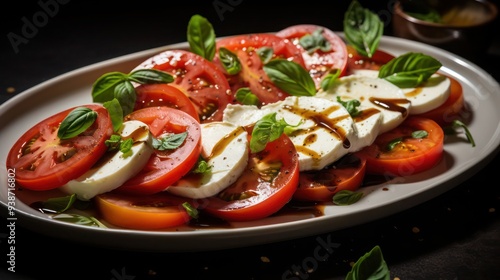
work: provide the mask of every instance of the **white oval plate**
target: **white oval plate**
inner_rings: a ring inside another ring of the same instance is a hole
[[[55,220],[29,207],[31,202],[41,200],[40,193],[27,193],[22,199],[8,195],[6,186],[10,175],[4,167],[0,174],[1,185],[0,202],[5,211],[9,206],[15,206],[14,216],[6,217],[31,230],[59,238],[106,247],[142,251],[182,252],[226,249],[281,241],[333,231],[367,222],[399,212],[428,200],[454,187],[477,172],[496,155],[500,141],[500,86],[488,73],[469,61],[437,48],[417,42],[384,36],[378,48],[396,55],[410,51],[428,54],[439,60],[443,65],[440,71],[457,79],[462,85],[467,106],[474,114],[468,126],[476,143],[476,147],[465,141],[465,136],[451,139],[445,142],[445,156],[438,166],[427,172],[408,177],[398,178],[384,184],[362,188],[365,198],[350,206],[326,205],[323,216],[303,215],[279,215],[253,222],[235,223],[230,227],[198,229],[180,227],[163,231],[144,231],[80,226]],[[53,114],[73,106],[91,103],[91,86],[98,77],[105,73],[113,71],[129,72],[136,66],[148,58],[166,49],[187,48],[187,42],[135,53],[88,66],[51,79],[12,98],[0,106],[1,131],[0,138],[0,158],[5,165],[7,152],[21,134],[36,123]]]

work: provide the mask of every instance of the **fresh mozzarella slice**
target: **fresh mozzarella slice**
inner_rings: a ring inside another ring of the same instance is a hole
[[[169,192],[180,196],[192,198],[203,198],[212,196],[218,193],[236,181],[246,167],[248,162],[248,140],[246,130],[240,126],[225,122],[213,122],[201,124],[202,132],[202,156],[207,162],[210,167],[210,172],[198,174],[191,173],[181,179],[166,189]]]
[[[382,127],[383,115],[380,111],[373,108],[366,108],[362,107],[357,109],[361,111],[360,115],[353,117],[354,123],[354,127],[357,139],[356,144],[351,146],[350,152],[355,152],[361,150],[363,147],[371,145],[379,134]]]
[[[451,83],[450,79],[446,76],[441,74],[435,73],[426,81],[417,87],[413,88],[402,88],[403,93],[407,99],[411,101],[411,109],[409,113],[413,115],[425,113],[438,107],[444,103],[449,98]],[[378,71],[374,70],[361,70],[355,70],[354,75],[360,75],[374,78],[378,77]]]
[[[147,125],[139,121],[133,120],[124,122],[122,127],[118,132],[123,139],[133,139],[133,145],[130,153],[124,154],[120,151],[108,152],[93,167],[80,177],[67,183],[59,188],[63,191],[70,194],[75,193],[80,200],[89,200],[99,194],[111,191],[120,186],[127,180],[135,175],[145,166],[153,152],[152,144],[152,136]]]
[[[410,114],[421,114],[427,112],[436,108],[443,104],[449,97],[450,93],[451,82],[449,78],[443,75],[439,74],[433,74],[428,80],[424,82],[416,88],[404,88],[402,89],[407,99],[411,100],[411,107]]]
[[[358,109],[365,110],[378,110],[382,115],[380,128],[378,134],[391,130],[401,124],[408,115],[411,107],[411,102],[405,96],[400,88],[389,82],[383,79],[361,75],[348,75],[340,78],[338,82],[332,88],[325,92],[321,91],[316,96],[335,101],[340,97],[342,101],[346,101],[355,99],[360,101],[361,105]]]
[[[354,121],[344,107],[338,102],[315,97],[303,96],[291,96],[282,101],[263,106],[259,110],[256,106],[240,105],[231,105],[227,107],[222,120],[244,126],[253,124],[269,113],[276,113],[277,120],[283,119],[287,123],[292,126],[297,125],[292,133],[288,135],[296,147],[299,157],[299,168],[301,171],[306,170],[319,170],[332,163],[349,152],[352,146],[358,146],[354,128]]]

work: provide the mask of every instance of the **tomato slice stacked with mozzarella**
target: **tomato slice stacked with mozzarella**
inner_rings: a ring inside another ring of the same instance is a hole
[[[27,189],[36,190],[47,190],[57,188],[78,177],[83,174],[95,164],[107,150],[105,143],[113,132],[112,122],[107,110],[101,105],[90,104],[82,106],[96,111],[98,115],[94,124],[83,133],[75,137],[65,140],[58,139],[57,133],[60,123],[74,108],[68,109],[49,117],[35,125],[23,134],[12,147],[7,157],[7,167],[16,169],[16,182]]]

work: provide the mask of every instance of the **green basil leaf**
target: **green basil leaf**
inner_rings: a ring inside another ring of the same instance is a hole
[[[137,94],[133,85],[130,81],[125,81],[121,83],[116,85],[115,88],[114,94],[114,98],[116,98],[120,104],[122,108],[123,114],[125,116],[132,112],[135,106],[136,97]]]
[[[251,105],[260,106],[261,102],[260,101],[256,95],[252,93],[250,89],[246,87],[242,88],[240,88],[236,91],[235,96],[236,100],[242,104],[245,105]]]
[[[128,76],[126,74],[118,72],[111,72],[103,75],[98,78],[94,83],[92,89],[92,95],[93,101],[101,103],[112,100],[114,97],[114,90],[117,84],[119,84],[127,80]]]
[[[105,141],[105,145],[108,147],[108,151],[114,151],[118,149],[122,140],[121,136],[116,134],[112,134],[109,139]]]
[[[123,116],[124,118],[123,110],[119,102],[115,97],[111,100],[103,103],[103,105],[107,110],[110,116],[113,126],[113,128],[114,132],[118,131],[121,127],[123,123]]]
[[[397,145],[403,142],[403,138],[401,137],[397,137],[399,138],[396,138],[389,142],[386,147],[386,151],[392,151],[395,147]]]
[[[120,145],[120,151],[123,155],[125,157],[130,156],[132,153],[132,147],[134,143],[134,140],[131,138],[129,138],[121,142]]]
[[[310,54],[314,53],[315,51],[320,50],[324,52],[327,52],[331,50],[331,45],[328,40],[327,41],[323,35],[322,36],[323,30],[324,29],[320,28],[311,33],[312,34],[307,34],[303,36],[299,39],[299,44]]]
[[[185,209],[189,216],[195,219],[197,219],[199,215],[199,214],[198,210],[189,203],[188,202],[184,202],[182,205],[184,209]]]
[[[431,76],[439,70],[442,65],[439,61],[432,57],[421,53],[409,52],[394,58],[387,63],[380,67],[378,77],[386,80],[402,88],[416,87],[421,83],[428,80]]]
[[[156,139],[158,138],[153,138],[152,147],[158,150],[169,150],[178,148],[184,142],[187,137],[187,132],[182,132],[184,133],[166,135],[166,136]]]
[[[197,174],[202,174],[211,172],[211,167],[208,163],[207,161],[206,161],[200,156],[197,162],[193,168],[192,168],[191,172]]]
[[[264,64],[268,63],[273,57],[274,53],[274,49],[272,47],[268,47],[264,46],[257,49],[256,51],[259,56],[259,57]]]
[[[353,0],[344,15],[343,28],[346,39],[350,45],[352,45],[359,54],[371,58],[377,49],[384,30],[384,24],[376,14],[365,8],[357,1]]]
[[[344,205],[350,205],[358,201],[362,198],[363,194],[362,192],[356,192],[348,190],[342,190],[338,192],[333,196],[332,201],[334,204],[343,206]]]
[[[219,57],[222,64],[224,68],[227,72],[228,74],[233,75],[238,74],[241,70],[241,64],[239,59],[236,54],[235,54],[226,48],[222,47],[220,48],[219,49]]]
[[[62,213],[64,214],[60,214],[53,216],[54,219],[63,221],[80,225],[97,227],[106,228],[108,228],[107,227],[94,217],[88,217],[77,214],[72,214]]]
[[[265,148],[268,143],[276,140],[283,134],[285,127],[291,126],[284,119],[276,120],[277,113],[271,113],[264,116],[263,118],[256,122],[252,131],[250,143],[250,149],[252,153],[256,153],[261,151]]]
[[[339,79],[341,71],[339,70],[341,69],[333,69],[326,75],[325,75],[321,81],[320,86],[323,91],[326,91],[335,85]]]
[[[215,45],[216,37],[212,24],[204,17],[200,15],[193,15],[190,20],[188,24],[187,33],[187,38],[191,51],[207,59],[208,60],[212,61],[215,54],[216,44]]]
[[[342,101],[340,96],[337,96],[337,102],[339,103],[349,112],[350,116],[355,117],[360,115],[361,113],[362,112],[358,110],[358,108],[361,104],[360,100],[354,99],[346,101]]]
[[[412,138],[418,139],[422,139],[427,137],[428,136],[428,132],[424,130],[416,130],[418,131],[413,131],[411,135],[412,135]]]
[[[264,70],[274,84],[279,88],[291,95],[298,96],[314,96],[316,93],[316,89],[314,81],[307,71],[300,65],[294,62],[283,59],[276,59],[270,61],[262,67]]]
[[[377,245],[369,252],[359,258],[353,266],[351,270],[347,275],[345,279],[346,280],[390,280],[390,272],[386,262],[385,261],[381,250],[379,246]]]
[[[60,213],[64,212],[72,207],[73,204],[76,200],[76,194],[72,194],[72,195],[62,197],[50,198],[42,202],[43,208],[46,209],[53,211],[55,213]]]
[[[466,125],[462,122],[459,120],[453,120],[451,126],[445,127],[444,130],[446,134],[456,134],[456,130],[454,129],[462,128],[465,132],[468,142],[471,143],[472,147],[474,147],[476,146],[475,141],[470,131]]]
[[[97,112],[94,111],[86,107],[77,107],[70,112],[61,123],[58,131],[57,136],[61,139],[66,139],[74,137],[85,131],[88,128],[94,123],[97,117]]]
[[[128,80],[138,82],[136,83],[145,84],[170,83],[174,81],[174,79],[172,75],[166,72],[160,70],[152,69],[140,69],[130,73],[128,76]]]

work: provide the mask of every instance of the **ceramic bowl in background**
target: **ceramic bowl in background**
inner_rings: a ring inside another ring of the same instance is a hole
[[[492,38],[498,34],[498,30],[495,30],[494,23],[496,22],[498,14],[498,6],[491,1],[481,0],[397,0],[394,6],[394,16],[392,24],[393,34],[398,37],[422,42],[447,50],[473,61],[481,58],[487,51]]]

